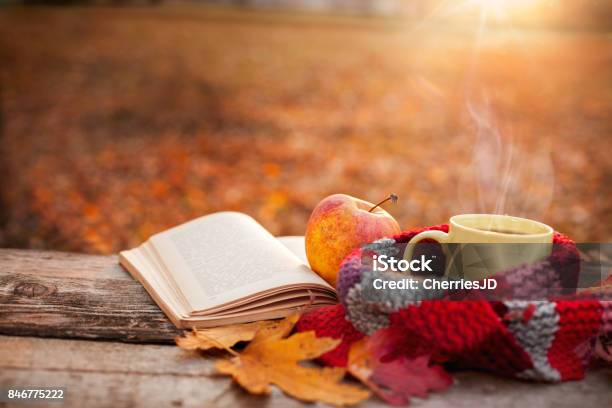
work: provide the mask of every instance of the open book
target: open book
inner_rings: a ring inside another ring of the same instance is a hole
[[[173,323],[179,328],[207,327],[283,317],[297,309],[337,303],[335,289],[308,268],[305,257],[303,237],[276,238],[252,218],[244,214],[235,212],[220,212],[201,217],[155,235],[137,248],[121,252],[118,260],[144,287]]]

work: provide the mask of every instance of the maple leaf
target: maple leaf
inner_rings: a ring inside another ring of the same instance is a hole
[[[428,392],[435,391],[440,391],[445,389],[452,385],[453,381],[451,376],[439,365],[430,365],[430,360],[429,356],[424,355],[411,359],[404,357],[400,358],[388,363],[382,363],[375,368],[370,378],[371,381],[379,385],[383,390],[384,399],[389,402],[395,405],[408,405],[412,396],[423,398],[427,396]]]
[[[396,326],[391,326],[377,331],[370,336],[367,341],[367,347],[370,353],[378,360],[382,362],[389,362],[401,357],[406,357],[413,358],[425,354],[429,354],[427,345],[425,340],[415,333],[410,333]]]
[[[393,405],[409,405],[411,397],[425,398],[430,391],[441,391],[452,385],[453,379],[440,365],[430,365],[430,356],[422,355],[412,358],[402,356],[390,361],[381,360],[377,355],[386,354],[375,349],[377,344],[366,338],[353,344],[349,353],[348,371],[367,386],[376,394],[383,399]]]
[[[276,320],[272,321],[262,321],[243,324],[233,325],[200,330],[194,329],[192,331],[186,332],[181,336],[175,338],[176,344],[181,348],[187,350],[192,350],[227,349],[242,341],[249,341],[253,339],[255,335],[259,330],[276,327],[281,323]]]
[[[318,338],[313,331],[297,333],[287,337],[300,315],[293,315],[284,320],[276,327],[267,327],[257,332],[250,344],[241,352],[230,359],[218,361],[216,367],[219,372],[232,376],[237,383],[252,394],[269,394],[270,384],[274,384],[291,396],[306,401],[320,401],[335,405],[349,405],[358,403],[370,397],[370,392],[358,386],[341,382],[347,370],[340,368],[305,366],[299,365],[300,361],[313,359],[335,348],[341,340],[329,338]]]

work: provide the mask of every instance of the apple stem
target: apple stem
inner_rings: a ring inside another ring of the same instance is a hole
[[[395,203],[398,201],[398,196],[395,194],[390,194],[388,197],[376,204],[367,212],[371,212],[376,208],[388,201],[392,201],[390,202]]]

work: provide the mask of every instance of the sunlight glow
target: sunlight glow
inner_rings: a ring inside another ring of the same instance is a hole
[[[467,0],[470,5],[478,7],[482,13],[488,16],[493,16],[499,18],[503,18],[518,13],[523,13],[533,11],[534,7],[539,3],[543,2],[539,0]]]

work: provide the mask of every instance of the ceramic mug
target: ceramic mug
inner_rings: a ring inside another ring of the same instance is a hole
[[[432,230],[419,233],[410,240],[404,253],[404,259],[411,259],[415,244],[425,239],[432,239],[442,244],[447,259],[446,276],[477,280],[489,277],[499,272],[525,264],[537,262],[548,257],[552,250],[553,230],[550,226],[533,220],[505,215],[487,214],[463,214],[450,217],[448,233]],[[456,251],[449,251],[449,247],[454,247]]]

